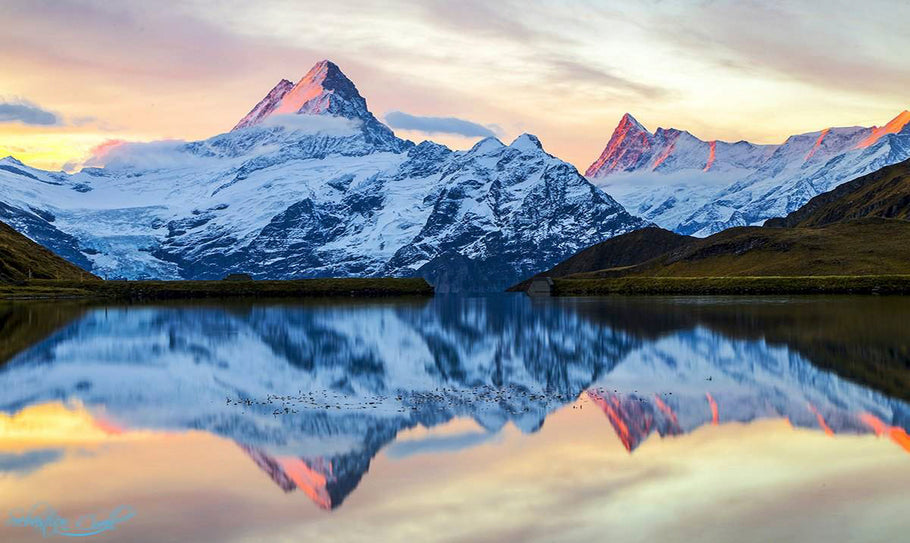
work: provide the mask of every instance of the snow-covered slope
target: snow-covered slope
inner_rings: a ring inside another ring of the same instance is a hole
[[[760,224],[768,218],[785,215],[806,203],[809,199],[842,183],[885,166],[910,158],[910,112],[904,111],[883,127],[842,127],[793,136],[780,145],[756,145],[746,142],[702,141],[685,131],[659,128],[652,134],[628,114],[622,118],[601,156],[588,168],[586,175],[599,187],[609,192],[630,211],[663,227],[688,235],[709,235],[729,227]]]
[[[441,290],[497,290],[552,265],[583,248],[645,224],[580,175],[574,167],[546,153],[535,136],[525,134],[507,146],[491,137],[459,153],[429,141],[418,145],[399,139],[372,114],[352,82],[330,61],[316,64],[295,86],[283,80],[229,133],[192,143],[162,142],[116,146],[101,158],[105,168],[87,168],[74,175],[36,170],[9,158],[0,161],[0,219],[67,259],[105,278],[220,278],[229,273],[244,272],[260,278],[368,275],[423,275]]]

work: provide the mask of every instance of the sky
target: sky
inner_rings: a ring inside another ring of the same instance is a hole
[[[0,156],[12,155],[33,166],[56,169],[82,163],[96,146],[110,140],[199,140],[231,129],[282,77],[296,82],[317,61],[330,58],[354,81],[373,113],[409,140],[431,139],[460,150],[491,134],[507,142],[525,131],[538,135],[547,151],[584,169],[597,158],[622,115],[629,111],[651,131],[660,126],[686,129],[701,138],[776,144],[790,135],[834,126],[881,125],[910,106],[909,5],[906,1],[720,0],[407,1],[211,0],[0,0]]]
[[[475,421],[460,418],[435,427],[403,430],[393,445],[410,447],[414,454],[402,456],[385,449],[372,459],[369,469],[345,501],[331,512],[320,509],[299,490],[285,493],[233,441],[200,431],[168,432],[127,428],[102,430],[84,408],[73,409],[57,404],[36,404],[0,421],[0,466],[7,474],[0,478],[0,512],[15,512],[42,501],[53,505],[64,519],[94,513],[105,519],[119,505],[132,507],[136,515],[104,538],[135,543],[170,541],[274,542],[431,541],[593,541],[605,538],[632,543],[831,541],[890,541],[906,527],[910,478],[906,452],[888,440],[870,435],[826,435],[821,431],[795,428],[783,419],[705,426],[683,436],[651,436],[629,455],[602,412],[589,404],[583,410],[566,407],[550,415],[539,432],[527,436],[510,424],[488,440],[453,450],[427,449],[427,444],[483,431]],[[25,542],[49,541],[34,529],[0,525],[0,538]]]

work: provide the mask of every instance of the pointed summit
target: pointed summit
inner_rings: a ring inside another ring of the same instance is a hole
[[[398,152],[405,150],[411,144],[397,138],[391,130],[375,118],[368,108],[366,101],[360,94],[353,82],[344,74],[336,64],[328,60],[317,62],[295,85],[287,80],[281,80],[232,130],[237,130],[260,124],[273,115],[326,115],[342,117],[357,121],[366,143],[376,149]]]
[[[505,146],[498,138],[490,136],[492,137],[487,137],[477,142],[469,151],[469,153],[480,154],[488,154],[497,151]]]
[[[624,127],[633,127],[638,130],[644,132],[648,132],[643,125],[628,112],[623,115],[617,128]]]
[[[332,115],[368,122],[376,120],[368,110],[366,102],[350,79],[345,76],[336,64],[326,59],[317,63],[295,84],[285,79],[279,82],[233,129],[239,129],[258,124],[270,116],[286,114]]]
[[[528,133],[524,133],[516,138],[509,146],[510,147],[525,152],[534,152],[542,150],[542,145],[538,137]]]
[[[369,115],[365,100],[359,93],[352,81],[345,76],[337,65],[326,59],[315,64],[299,82],[283,96],[273,111],[274,114],[329,114],[352,118],[362,119]]]
[[[621,119],[600,157],[587,169],[585,176],[593,178],[600,177],[616,171],[626,171],[638,165],[642,159],[648,157],[653,141],[653,135],[630,114],[626,112]]]

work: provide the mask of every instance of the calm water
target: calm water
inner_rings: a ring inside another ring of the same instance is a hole
[[[139,542],[248,541],[587,541],[616,539],[626,542],[906,541],[910,527],[910,299],[893,297],[835,298],[600,298],[540,301],[506,295],[486,298],[439,298],[431,301],[325,302],[302,304],[209,304],[99,307],[59,304],[0,306],[0,507],[8,525],[0,526],[0,541],[43,541],[39,528],[19,525],[54,512],[70,521],[68,533],[104,530],[86,540]]]

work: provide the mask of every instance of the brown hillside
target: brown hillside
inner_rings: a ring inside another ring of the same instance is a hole
[[[769,227],[800,227],[821,226],[849,220],[865,218],[882,218],[910,220],[910,159],[881,169],[841,185],[830,191],[817,196],[802,207],[782,219],[771,219],[764,224]]]
[[[0,222],[0,283],[16,283],[28,280],[30,272],[33,279],[55,279],[76,281],[83,280],[97,280],[98,278],[63,259],[44,247],[34,242],[4,223]]]

